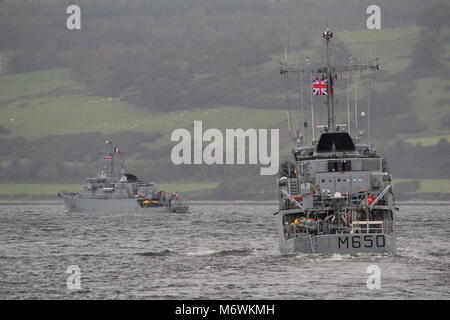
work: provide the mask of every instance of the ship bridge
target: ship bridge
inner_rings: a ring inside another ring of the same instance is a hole
[[[335,132],[333,133],[323,133],[318,142],[313,141],[313,145],[303,146],[299,146],[293,149],[293,153],[297,161],[316,159],[333,158],[337,157],[342,158],[348,157],[359,158],[359,157],[378,158],[376,152],[370,144],[360,143],[356,140],[352,139],[350,135],[346,132]]]
[[[294,184],[309,183],[318,186],[321,190],[325,189],[332,192],[351,193],[357,193],[366,190],[370,190],[374,192],[381,192],[390,181],[390,176],[385,159],[376,155],[376,152],[372,149],[371,145],[356,143],[347,132],[335,132],[331,133],[323,133],[315,146],[305,146],[293,149],[296,157],[296,164],[292,164],[290,168],[298,168],[290,177]]]

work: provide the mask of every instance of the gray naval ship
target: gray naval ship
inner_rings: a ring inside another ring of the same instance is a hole
[[[323,79],[326,98],[328,125],[320,126],[323,130],[318,141],[313,139],[309,145],[297,138],[297,145],[292,149],[294,160],[282,162],[280,166],[279,191],[279,211],[275,214],[278,218],[280,249],[282,253],[292,253],[296,252],[329,254],[334,253],[345,254],[362,253],[391,253],[396,251],[395,228],[395,206],[391,175],[385,159],[377,154],[373,146],[363,142],[358,136],[353,138],[346,129],[348,125],[335,125],[333,81],[337,79],[337,74],[342,73],[348,74],[353,71],[374,72],[379,69],[378,59],[371,60],[366,64],[349,63],[333,66],[330,61],[330,49],[333,34],[328,28],[323,34],[326,46],[326,65],[315,67],[309,65],[290,67],[287,62],[281,64],[281,74],[286,75],[290,73],[307,74]]]
[[[188,206],[181,201],[177,192],[173,193],[158,190],[153,182],[144,182],[140,180],[134,175],[129,173],[125,173],[125,162],[122,151],[116,146],[112,151],[112,141],[106,141],[108,148],[107,153],[102,160],[106,163],[103,169],[96,175],[92,177],[88,177],[86,186],[76,193],[68,192],[61,192],[57,195],[62,198],[68,212],[100,212],[113,213],[122,212],[126,213],[130,212],[169,212],[184,213],[188,211]],[[122,157],[120,175],[116,177],[114,167],[114,161],[116,154]]]

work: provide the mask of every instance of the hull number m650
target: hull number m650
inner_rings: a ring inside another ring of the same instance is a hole
[[[360,236],[356,235],[349,237],[338,237],[338,248],[352,248],[356,249],[361,248],[384,247],[386,243],[384,235],[368,235]]]

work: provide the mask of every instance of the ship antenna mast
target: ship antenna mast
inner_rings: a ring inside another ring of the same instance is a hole
[[[293,67],[288,65],[287,61],[281,64],[280,72],[284,77],[286,82],[287,79],[286,74],[294,72],[295,73],[301,73],[322,74],[323,80],[326,80],[327,92],[327,107],[328,119],[327,132],[336,132],[335,104],[333,83],[335,76],[338,73],[357,71],[375,71],[379,69],[379,63],[378,58],[370,59],[366,64],[357,64],[352,62],[342,65],[332,65],[331,45],[331,41],[334,33],[327,28],[322,35],[326,43],[326,66],[309,66],[311,65]],[[355,105],[357,99],[355,96]],[[354,120],[357,124],[357,119]]]
[[[112,141],[108,140],[106,142],[108,146],[108,153],[109,171],[109,177],[110,179],[113,175],[114,163],[113,164],[114,158],[112,151]]]
[[[330,62],[330,42],[333,37],[333,33],[327,28],[323,33],[323,37],[326,41],[326,50],[327,68],[326,72],[327,82],[327,87],[328,91],[327,98],[328,122],[328,132],[334,132],[335,128],[334,105],[335,105],[332,85],[331,60]]]

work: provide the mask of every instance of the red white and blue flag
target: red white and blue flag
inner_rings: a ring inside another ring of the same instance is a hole
[[[313,90],[313,95],[327,95],[328,93],[327,88],[328,90],[328,86],[327,82],[328,82],[326,79],[322,80],[318,78],[313,78],[312,88]]]
[[[112,161],[112,156],[105,156],[104,160],[107,161]]]

